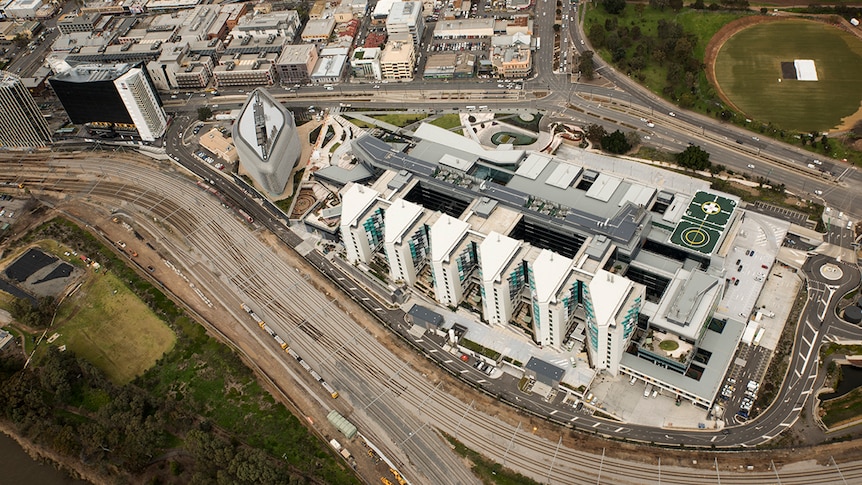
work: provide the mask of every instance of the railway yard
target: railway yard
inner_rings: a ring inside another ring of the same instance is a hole
[[[487,396],[475,394],[386,332],[364,309],[341,293],[339,287],[275,237],[235,211],[170,164],[143,160],[138,155],[115,153],[105,157],[92,153],[55,153],[48,161],[38,156],[28,157],[26,170],[0,170],[0,183],[11,183],[86,224],[109,241],[117,241],[126,229],[110,220],[119,214],[145,238],[130,244],[141,255],[133,261],[212,325],[211,330],[240,351],[248,362],[319,434],[345,441],[327,424],[325,415],[334,408],[357,426],[361,437],[379,450],[383,461],[377,464],[376,453],[349,441],[361,477],[389,473],[388,481],[396,483],[388,468],[398,469],[410,483],[480,483],[439,433],[443,431],[486,456],[542,483],[643,483],[804,484],[862,482],[862,462],[858,461],[858,448],[851,443],[828,445],[819,449],[717,454],[702,452],[685,453],[607,441],[557,427],[504,407]],[[5,158],[0,166],[17,166],[18,159]]]

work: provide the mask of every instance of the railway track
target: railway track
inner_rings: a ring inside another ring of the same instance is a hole
[[[136,156],[114,156],[110,159],[80,160],[71,156],[56,156],[48,161],[24,157],[20,158],[27,170],[4,170],[13,166],[8,162],[0,162],[0,183],[22,184],[32,191],[69,200],[73,199],[140,213],[148,223],[153,219],[185,249],[188,258],[197,259],[246,301],[253,302],[257,312],[331,384],[352,407],[347,414],[361,425],[373,420],[388,431],[387,451],[414,465],[425,478],[408,477],[419,483],[472,483],[476,480],[461,466],[434,430],[444,431],[491,458],[541,482],[567,484],[610,483],[646,483],[693,484],[715,483],[744,485],[770,483],[801,484],[851,483],[862,483],[862,462],[844,463],[838,468],[808,464],[783,471],[759,471],[740,473],[700,469],[661,467],[656,464],[602,457],[572,449],[532,434],[532,429],[510,425],[446,393],[444,384],[431,382],[396,357],[336,305],[336,301],[313,287],[287,260],[261,243],[248,229],[248,225],[211,195],[202,191],[187,179],[164,173],[158,164],[141,164]],[[256,325],[248,325],[250,332],[260,331]]]

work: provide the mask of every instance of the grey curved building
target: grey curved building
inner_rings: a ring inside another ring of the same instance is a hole
[[[300,157],[302,148],[297,132],[293,115],[263,88],[257,88],[250,94],[235,123],[232,132],[240,163],[253,179],[271,195],[278,195],[283,192],[293,169]]]

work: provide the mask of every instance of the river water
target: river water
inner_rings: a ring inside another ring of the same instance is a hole
[[[837,388],[833,393],[819,395],[820,401],[824,401],[842,396],[862,385],[862,368],[846,365],[842,366],[842,378]]]
[[[72,479],[49,463],[44,463],[34,460],[20,447],[16,441],[0,432],[0,485],[15,485],[28,484],[51,485],[87,485],[88,482]]]

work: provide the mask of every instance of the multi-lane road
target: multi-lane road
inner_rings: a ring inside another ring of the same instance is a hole
[[[513,426],[488,415],[491,410],[460,401],[447,392],[447,382],[430,382],[386,349],[333,303],[332,297],[320,293],[281,258],[249,233],[249,228],[213,198],[181,176],[113,154],[110,160],[91,153],[85,156],[59,155],[45,164],[28,158],[25,173],[0,170],[0,180],[23,183],[37,195],[50,188],[74,199],[100,201],[110,208],[122,204],[125,211],[139,214],[142,225],[155,218],[157,224],[151,231],[162,234],[161,244],[172,248],[191,272],[201,272],[200,281],[216,278],[237,297],[223,304],[235,309],[238,300],[248,301],[269,322],[332,383],[342,391],[341,410],[387,445],[385,449],[422,483],[471,483],[473,479],[462,470],[434,429],[443,430],[485,454],[540,481],[555,483],[594,483],[604,478],[615,483],[642,483],[653,481],[659,472],[666,483],[762,483],[775,477],[774,472],[721,476],[688,470],[663,470],[658,465],[599,458],[535,436],[525,423]],[[672,431],[624,426],[584,416],[578,427],[624,437],[643,432],[643,440],[673,443],[757,444],[793,422],[800,406],[810,395],[809,376],[816,374],[815,347],[834,323],[827,317],[837,298],[814,298],[806,309],[806,322],[825,316],[822,328],[800,327],[788,385],[777,402],[757,423],[735,429],[731,435],[696,431]],[[781,483],[824,483],[835,480],[835,469],[809,465],[805,470],[780,475]],[[858,283],[858,275],[845,266],[841,279],[823,282],[829,295],[840,295],[844,289]],[[827,260],[812,259],[805,268],[811,281],[822,281],[824,273],[816,269]],[[862,480],[862,462],[841,465],[844,476]],[[249,326],[249,332],[259,331],[252,322],[245,322],[240,314],[238,319]],[[342,279],[329,268],[330,278]],[[836,323],[845,333],[854,330]],[[270,225],[278,221],[264,219]]]

